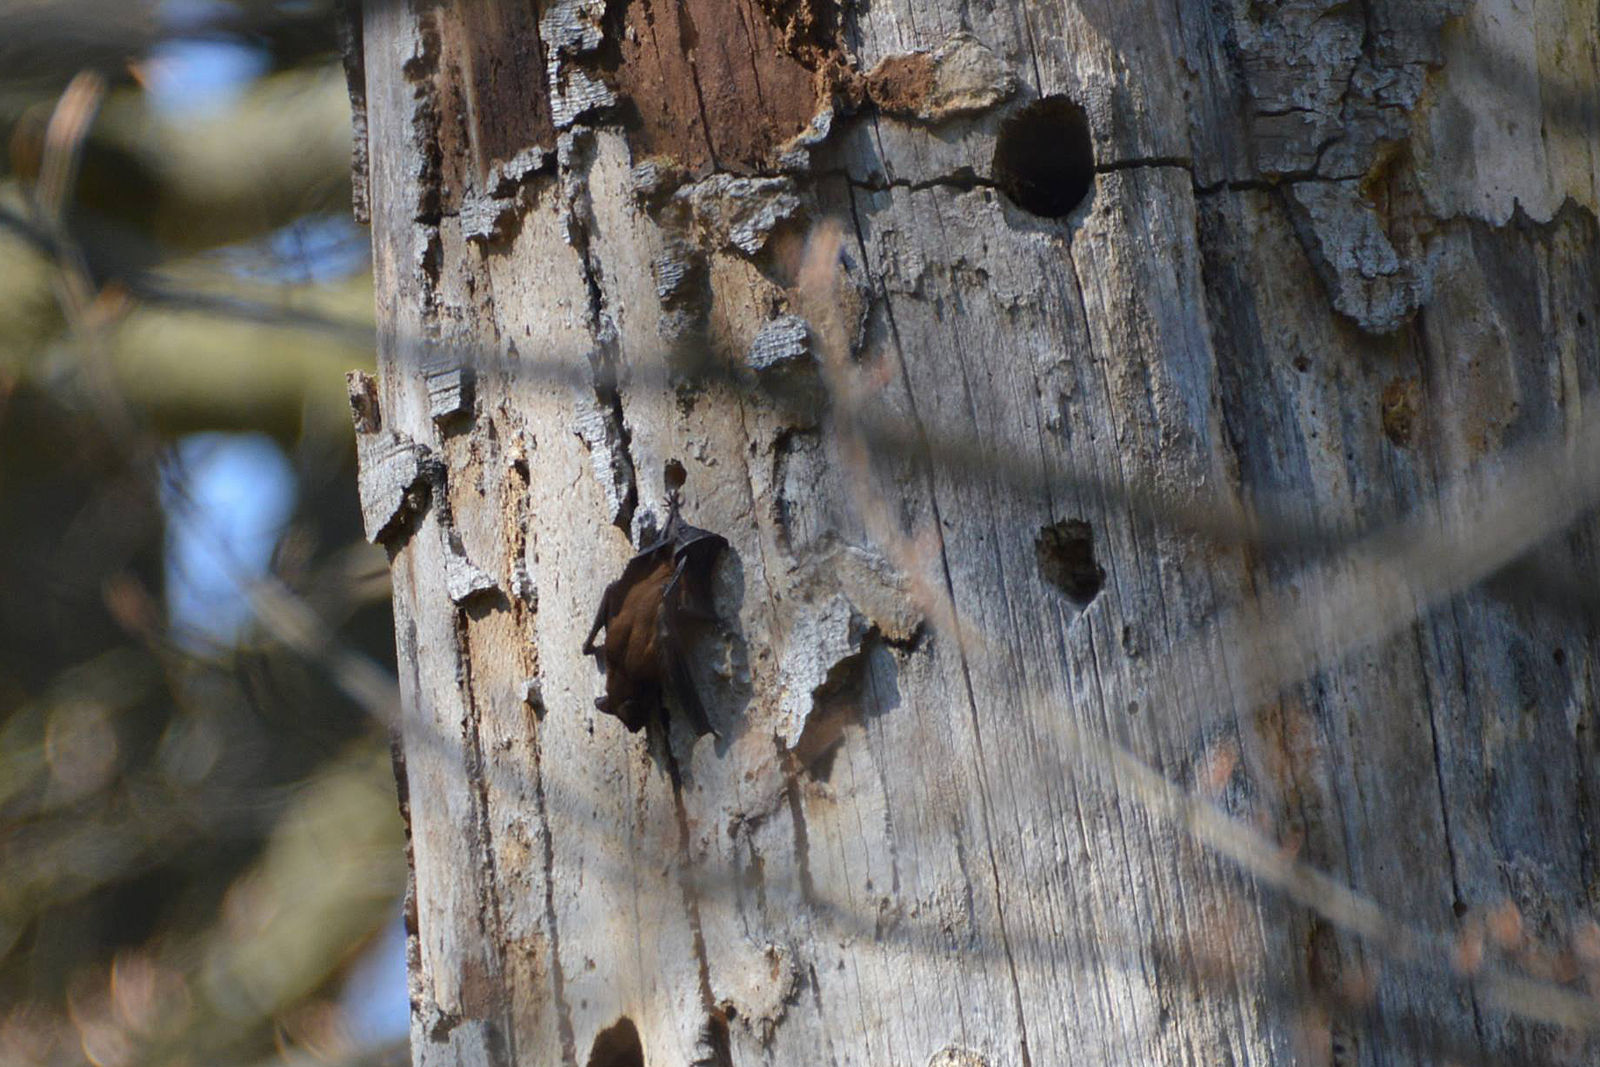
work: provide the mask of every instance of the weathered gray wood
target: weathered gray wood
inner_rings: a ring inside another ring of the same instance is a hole
[[[1471,948],[1489,937],[1488,962],[1560,982],[1586,970],[1596,904],[1595,631],[1583,617],[1467,588],[1262,700],[1251,699],[1265,654],[1218,625],[1263,592],[1293,590],[1320,550],[1213,543],[1122,505],[1126,491],[1253,502],[1332,535],[1405,514],[1517,443],[1581,429],[1600,373],[1599,58],[1572,43],[1596,18],[1588,0],[1530,9],[1494,0],[1173,4],[890,0],[848,10],[836,35],[825,4],[559,2],[542,12],[488,0],[451,9],[370,2],[362,32],[382,353],[377,415],[362,416],[366,524],[392,553],[403,703],[400,732],[412,856],[413,1060],[426,1064],[589,1063],[601,1033],[627,1018],[650,1064],[1378,1063],[1592,1054],[1592,1038],[1533,1024],[1464,979],[1449,951],[1404,957],[1278,895],[1140,804],[1080,736],[1105,737],[1381,906],[1396,924]],[[731,542],[715,583],[720,618],[692,669],[723,740],[633,733],[593,707],[604,676],[578,652],[602,590],[666,510],[660,472],[668,457],[687,464],[686,517]],[[874,456],[868,501],[852,497],[853,452],[822,404],[801,412],[690,371],[706,362],[821,395],[828,333],[797,286],[805,228],[829,218],[846,229],[836,317],[868,382],[866,405],[933,439],[956,434],[1067,477],[1023,492],[904,454]],[[1097,166],[1089,199],[1061,220],[1031,215],[991,180],[997,135],[1019,108],[1062,92],[1087,110]],[[1044,529],[1086,522],[1105,584],[1084,603],[1048,583],[1037,558]],[[1540,562],[1592,576],[1595,527],[1587,521],[1539,551]],[[868,534],[860,504],[882,502],[918,548],[913,562]],[[960,608],[955,629],[928,618],[930,586]],[[680,78],[645,92],[636,69]]]

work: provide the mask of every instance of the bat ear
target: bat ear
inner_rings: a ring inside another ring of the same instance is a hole
[[[678,459],[670,459],[665,462],[663,479],[668,493],[676,493],[686,481],[686,469]]]

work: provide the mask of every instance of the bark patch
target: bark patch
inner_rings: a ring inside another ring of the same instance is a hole
[[[759,0],[759,6],[780,31],[785,51],[813,70],[821,69],[837,58],[838,14],[844,5],[832,0]]]
[[[915,112],[934,87],[934,65],[932,57],[925,52],[886,57],[867,76],[867,90],[870,97],[882,110],[894,114]]]
[[[483,174],[493,161],[509,160],[531,145],[550,150],[556,144],[551,105],[545,85],[546,50],[533,7],[526,5],[477,3],[460,7],[466,70],[462,73],[469,80],[479,174]]]
[[[621,99],[636,156],[668,156],[699,175],[717,170],[749,175],[760,171],[775,148],[806,130],[819,106],[819,86],[826,86],[830,69],[842,63],[829,22],[817,14],[822,6],[812,2],[778,3],[749,0],[619,0],[609,12],[602,66]]]
[[[495,169],[534,151],[537,159],[555,147],[556,136],[546,75],[546,48],[532,5],[470,2],[447,9],[424,6],[412,55],[405,60],[404,72],[416,90],[412,101],[412,138],[423,154],[424,168],[417,182],[422,199],[413,211],[418,220],[436,224],[442,214],[459,214],[471,196],[491,196],[503,177]],[[482,205],[467,205],[468,216],[482,215]]]
[[[962,32],[953,35],[932,52],[920,52],[886,57],[864,77],[867,97],[883,112],[932,124],[952,117],[984,111],[1013,96],[1019,86],[1016,78],[998,57],[972,35]]]
[[[1249,123],[1256,174],[1270,182],[1289,177],[1287,202],[1299,238],[1331,295],[1335,309],[1371,334],[1387,334],[1405,325],[1431,297],[1432,264],[1419,248],[1368,197],[1412,135],[1411,111],[1426,99],[1429,74],[1443,63],[1444,26],[1471,6],[1466,0],[1365,0],[1360,4],[1297,0],[1284,3],[1233,4],[1231,41],[1251,103]]]

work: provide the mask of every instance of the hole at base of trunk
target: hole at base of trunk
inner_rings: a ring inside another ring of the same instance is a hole
[[[992,167],[993,180],[1010,200],[1024,210],[1044,218],[1061,218],[1076,208],[1092,186],[1094,171],[1093,145],[1085,109],[1064,95],[1050,95],[1031,103],[1005,121],[999,132]]]
[[[602,1031],[596,1036],[587,1061],[587,1067],[644,1067],[644,1054],[638,1031],[629,1018],[623,1016],[616,1023]]]
[[[1036,558],[1043,578],[1080,606],[1086,605],[1104,586],[1105,570],[1094,558],[1092,526],[1083,520],[1068,519],[1041,528],[1034,544]]]
[[[725,1001],[710,1010],[701,1028],[696,1049],[696,1058],[691,1062],[697,1067],[732,1067],[731,1042],[729,1021],[736,1013],[732,1003]]]

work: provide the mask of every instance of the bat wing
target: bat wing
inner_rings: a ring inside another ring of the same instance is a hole
[[[659,637],[660,675],[666,688],[670,688],[697,734],[711,733],[720,736],[708,720],[688,665],[693,651],[689,644],[687,619],[695,617],[684,610],[688,587],[688,561],[679,557],[662,594]]]
[[[720,555],[728,546],[726,539],[716,534],[693,527],[683,526],[674,541],[674,556],[677,563],[678,586],[676,601],[681,611],[688,617],[704,621],[714,621],[715,615],[712,609],[710,583],[715,564]]]
[[[661,653],[665,660],[663,672],[676,699],[690,723],[699,735],[710,733],[720,738],[720,734],[710,722],[700,698],[688,665],[689,650],[683,646],[682,633],[668,633],[662,645]]]

